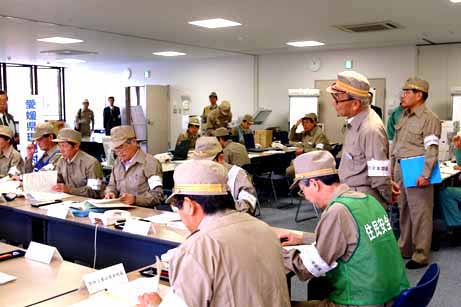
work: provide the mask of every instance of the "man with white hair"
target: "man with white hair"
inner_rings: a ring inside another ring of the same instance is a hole
[[[347,118],[347,127],[342,152],[341,162],[339,168],[339,178],[354,190],[372,195],[386,208],[388,204],[392,203],[392,187],[390,173],[389,146],[384,125],[382,121],[376,113],[371,111],[369,102],[370,98],[369,94],[370,84],[366,77],[354,71],[346,71],[338,74],[337,80],[326,89],[333,97],[333,103],[338,115]]]

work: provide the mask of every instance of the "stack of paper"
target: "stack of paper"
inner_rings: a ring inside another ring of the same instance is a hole
[[[8,177],[5,177],[0,180],[0,193],[17,193],[21,183],[19,182],[21,181],[16,181],[12,180]]]
[[[117,198],[113,199],[91,199],[87,200],[88,203],[97,208],[109,209],[122,208],[135,208],[135,206],[125,204],[121,202],[120,198]]]
[[[25,195],[26,199],[39,202],[46,201],[61,200],[67,198],[72,197],[72,195],[64,193],[56,192],[26,192]]]
[[[181,221],[181,219],[178,213],[174,212],[165,212],[163,213],[145,218],[147,220],[148,220],[153,223],[164,224],[166,224],[170,222]]]
[[[57,182],[57,171],[42,171],[40,172],[36,172],[25,174],[23,176],[23,185],[25,193],[34,192],[52,192],[52,188]]]
[[[10,275],[0,272],[0,285],[16,280],[16,277],[11,275]]]

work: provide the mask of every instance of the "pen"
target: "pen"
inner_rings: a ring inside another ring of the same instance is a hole
[[[12,251],[12,252],[0,255],[0,259],[3,259],[13,257],[19,255],[20,253],[16,251]]]

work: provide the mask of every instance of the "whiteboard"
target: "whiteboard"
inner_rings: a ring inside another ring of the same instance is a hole
[[[290,115],[289,120],[289,128],[296,124],[296,122],[306,114],[311,113],[315,113],[318,117],[318,97],[306,96],[289,96]],[[298,130],[303,130],[302,125],[298,126]]]
[[[452,117],[452,121],[461,121],[461,95],[456,95],[454,97],[453,95],[453,100]]]

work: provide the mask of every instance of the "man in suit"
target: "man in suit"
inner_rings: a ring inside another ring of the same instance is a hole
[[[0,90],[0,125],[7,126],[13,131],[13,135],[16,137],[18,135],[18,131],[16,131],[16,129],[13,116],[12,115],[8,113],[8,97],[6,92],[2,90]]]
[[[120,126],[121,124],[121,116],[119,107],[113,105],[115,100],[113,96],[108,97],[109,107],[108,105],[105,109],[104,107],[103,118],[104,126],[106,135],[110,135],[110,132],[113,127]]]

